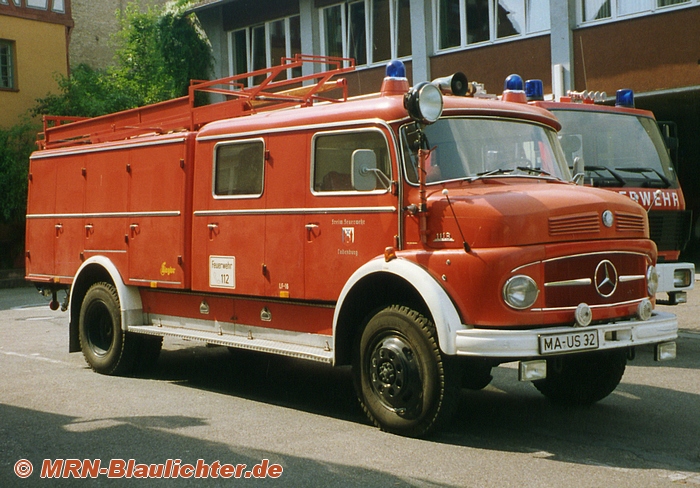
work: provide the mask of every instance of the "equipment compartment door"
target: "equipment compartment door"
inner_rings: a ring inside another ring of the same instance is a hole
[[[182,288],[187,285],[184,269],[185,261],[185,243],[187,212],[186,198],[188,175],[191,165],[187,165],[187,143],[181,138],[176,138],[167,143],[142,147],[129,153],[129,200],[126,226],[123,231],[127,244],[129,259],[129,281],[133,284],[142,285],[146,283],[150,286]]]
[[[265,252],[264,261],[266,286],[265,295],[278,298],[300,299],[304,297],[304,254],[306,217],[303,207],[308,185],[308,152],[307,137],[298,133],[274,134],[268,138],[268,153],[265,185],[267,217],[265,236]]]
[[[82,263],[81,254],[84,244],[84,203],[85,181],[88,169],[85,157],[72,156],[60,159],[61,163],[60,168],[56,173],[56,201],[55,212],[56,216],[55,229],[55,251],[54,255],[55,267],[54,274],[62,279],[72,280],[77,270]],[[55,165],[57,160],[52,161]]]
[[[263,295],[265,288],[264,262],[265,250],[265,196],[263,189],[265,174],[265,142],[259,138],[254,139],[223,141],[215,143],[198,142],[194,188],[194,214],[192,234],[193,263],[192,288],[196,290],[223,293],[251,295]]]

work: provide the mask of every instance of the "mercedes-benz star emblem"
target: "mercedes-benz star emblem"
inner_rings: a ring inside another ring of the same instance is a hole
[[[608,260],[602,260],[596,267],[594,280],[597,293],[604,298],[610,297],[615,292],[618,282],[618,274],[616,269],[612,262]]]

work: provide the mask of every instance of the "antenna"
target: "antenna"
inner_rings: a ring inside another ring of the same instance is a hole
[[[661,193],[661,189],[658,189],[654,192],[653,197],[651,203],[648,209],[647,208],[647,213],[649,213],[655,203],[657,198],[658,198]]]
[[[449,206],[451,210],[459,231],[462,241],[465,252],[470,253],[471,249],[466,240],[464,236],[460,225],[455,213],[452,203],[449,198],[449,192],[446,188],[442,190],[442,194],[445,196]]]

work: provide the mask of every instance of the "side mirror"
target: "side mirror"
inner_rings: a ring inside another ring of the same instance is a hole
[[[585,176],[585,166],[583,158],[579,157],[575,157],[573,164],[573,182],[579,185],[583,185]]]
[[[377,169],[377,161],[375,151],[368,149],[357,149],[352,154],[352,187],[358,191],[370,191],[376,189],[376,179],[375,172]]]

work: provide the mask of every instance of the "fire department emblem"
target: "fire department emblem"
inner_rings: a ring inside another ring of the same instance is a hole
[[[342,242],[345,244],[350,244],[354,243],[354,227],[343,227],[342,230]]]
[[[602,260],[596,267],[594,280],[596,291],[601,297],[608,298],[615,292],[618,282],[618,274],[616,269],[612,262],[608,260]]]

